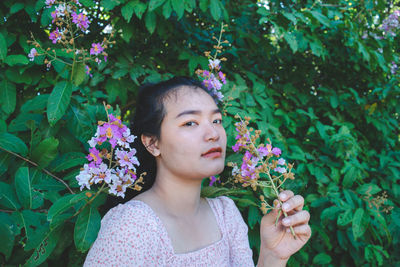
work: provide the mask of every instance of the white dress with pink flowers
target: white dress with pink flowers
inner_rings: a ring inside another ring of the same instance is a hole
[[[216,266],[220,267],[227,266],[254,266],[247,236],[248,228],[234,203],[230,198],[222,196],[214,199],[207,199],[216,219],[222,235],[220,240],[206,247],[192,252],[181,254],[175,254],[166,229],[160,219],[148,205],[141,201],[133,200],[111,209],[103,218],[98,236],[87,256],[84,266],[119,266]]]

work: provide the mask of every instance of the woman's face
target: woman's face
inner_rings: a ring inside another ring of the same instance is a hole
[[[158,172],[167,171],[174,175],[190,179],[203,178],[220,173],[224,168],[224,164],[226,148],[226,132],[222,125],[222,116],[212,97],[202,90],[188,87],[183,87],[172,93],[164,100],[164,107],[166,114],[161,125],[161,133],[157,145],[160,154],[157,158],[157,168]]]

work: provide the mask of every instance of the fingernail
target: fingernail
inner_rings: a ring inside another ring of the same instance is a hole
[[[285,203],[282,205],[282,209],[285,211],[288,211],[290,207],[291,206],[287,203]]]
[[[285,217],[282,221],[283,224],[285,225],[289,225],[290,223],[290,219],[286,218]]]
[[[280,195],[279,193],[279,197],[281,200],[285,200],[287,196],[286,195],[285,193],[281,193]]]

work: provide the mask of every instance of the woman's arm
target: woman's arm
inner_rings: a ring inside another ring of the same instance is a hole
[[[275,225],[276,220],[280,206],[277,203],[277,199],[275,202],[276,209],[273,210],[268,214],[264,216],[261,222],[260,233],[261,240],[260,255],[257,266],[285,266],[290,256],[302,248],[311,236],[311,229],[308,223],[310,215],[307,211],[303,210],[304,202],[304,198],[298,195],[294,195],[292,191],[287,190],[280,193],[279,198],[282,203],[282,209],[289,215],[286,219],[282,214],[278,220],[278,223]],[[295,239],[290,231],[290,226],[292,226],[296,237]]]

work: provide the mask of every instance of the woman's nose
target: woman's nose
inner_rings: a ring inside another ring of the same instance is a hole
[[[208,141],[217,141],[219,139],[220,135],[217,129],[215,124],[211,123],[207,123],[205,126],[205,140]]]

